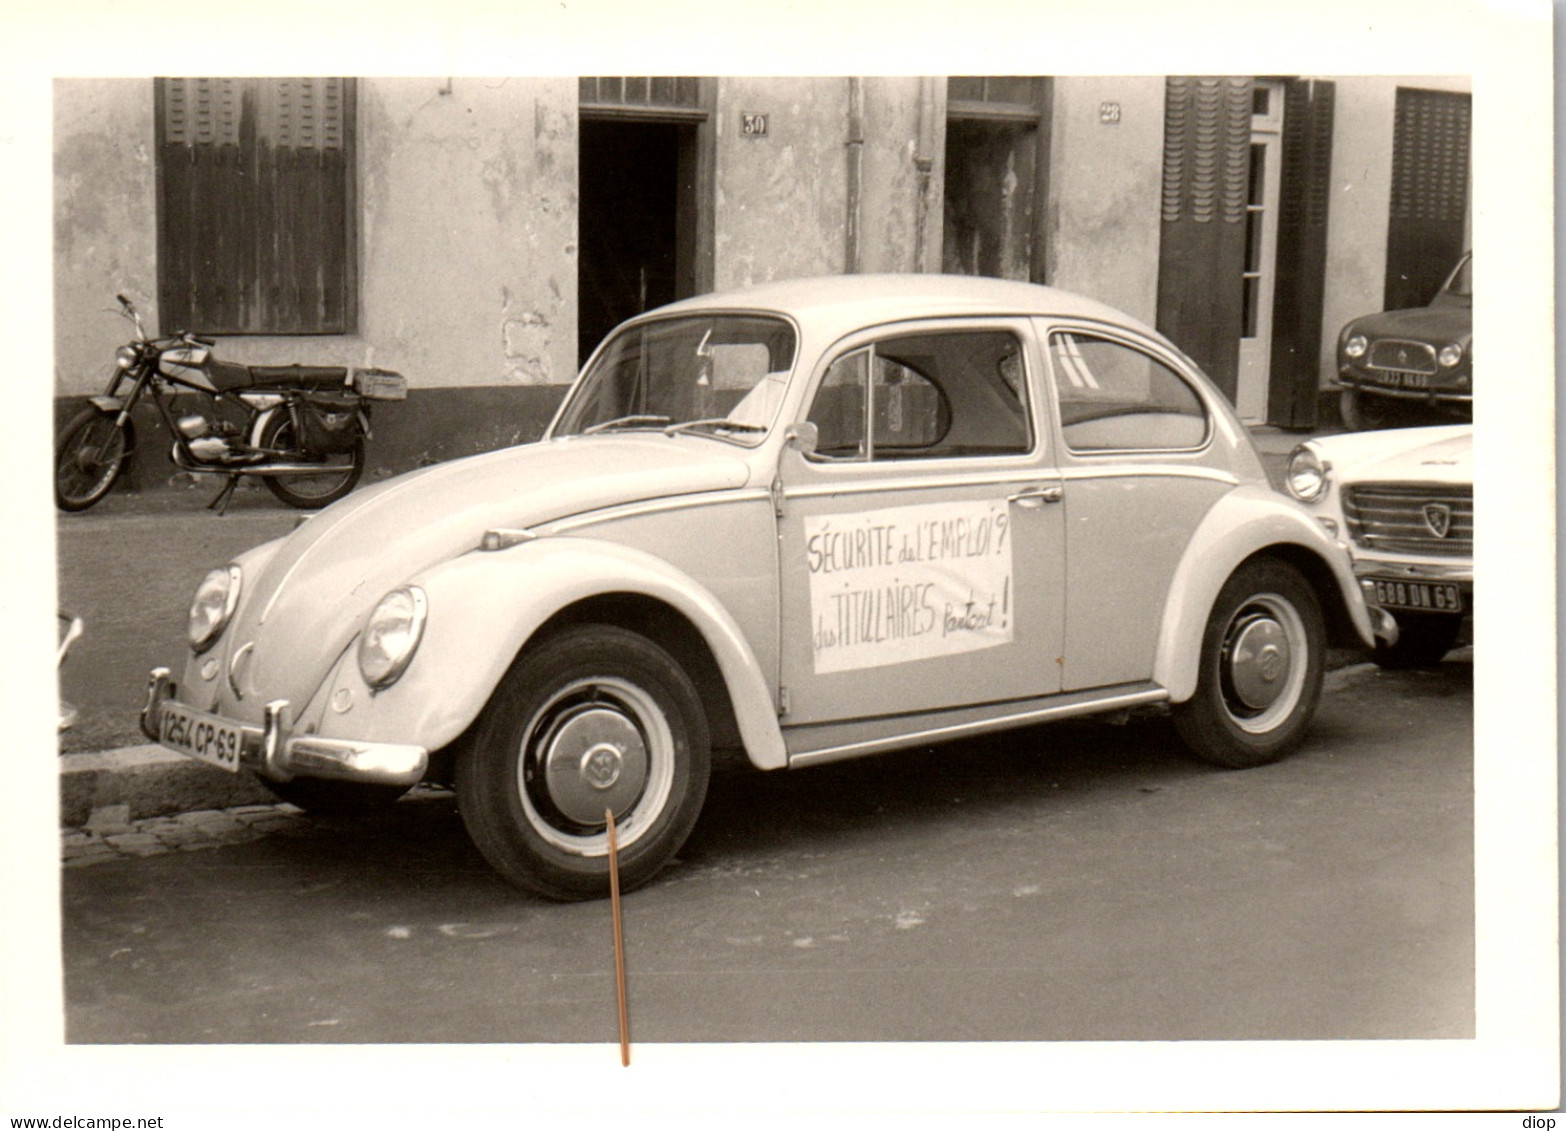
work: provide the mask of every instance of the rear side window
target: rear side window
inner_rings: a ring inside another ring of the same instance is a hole
[[[833,362],[817,391],[808,417],[818,428],[817,456],[824,459],[859,460],[924,459],[1024,454],[1032,450],[1020,342],[1010,331],[952,330],[887,338],[843,355]]]
[[[1077,452],[1175,450],[1199,447],[1207,438],[1209,422],[1203,401],[1185,379],[1154,356],[1118,341],[1079,332],[1056,331],[1049,335],[1049,358],[1060,407],[1063,435],[1067,448]]]

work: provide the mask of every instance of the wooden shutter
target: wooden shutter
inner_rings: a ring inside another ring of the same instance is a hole
[[[1325,293],[1327,232],[1335,94],[1335,84],[1326,80],[1291,80],[1286,86],[1280,197],[1280,217],[1276,263],[1272,343],[1269,372],[1268,423],[1285,428],[1311,428],[1317,425]]]
[[[167,328],[219,334],[293,334],[344,333],[352,328],[354,303],[352,175],[353,79],[336,78],[243,79],[175,78],[158,81],[159,173],[159,290],[161,323]]]
[[[1157,327],[1200,365],[1232,401],[1237,391],[1240,337],[1242,332],[1243,282],[1252,108],[1252,81],[1248,78],[1171,77],[1167,80]]]
[[[1428,304],[1464,250],[1468,192],[1471,100],[1468,94],[1406,88],[1397,90],[1384,309],[1399,309]]]

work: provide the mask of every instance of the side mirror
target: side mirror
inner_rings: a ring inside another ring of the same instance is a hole
[[[816,451],[819,440],[818,426],[814,422],[804,421],[790,424],[785,431],[785,446],[804,455],[808,455]]]

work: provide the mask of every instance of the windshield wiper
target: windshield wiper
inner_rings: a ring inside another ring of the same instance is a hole
[[[711,428],[729,431],[752,433],[764,433],[768,430],[766,426],[730,420],[726,418],[705,418],[669,425],[662,430],[669,435],[700,428]]]
[[[579,435],[587,435],[619,428],[644,427],[659,427],[669,424],[669,416],[637,414],[614,418],[591,426],[581,431]]]

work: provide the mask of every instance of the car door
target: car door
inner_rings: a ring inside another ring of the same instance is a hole
[[[785,450],[779,467],[782,722],[789,727],[1037,697],[1059,690],[1065,545],[1059,479],[1038,422],[1027,321],[981,319],[889,327],[846,340],[823,366],[805,410],[806,428],[815,431],[814,450]]]
[[[1048,386],[1056,400],[1069,573],[1066,582],[1063,690],[1072,691],[1150,679],[1157,638],[1175,569],[1203,516],[1238,482],[1229,470],[1215,466],[1213,451],[1214,419],[1183,360],[1153,341],[1127,331],[1090,324],[1047,324],[1037,323],[1049,371]]]

